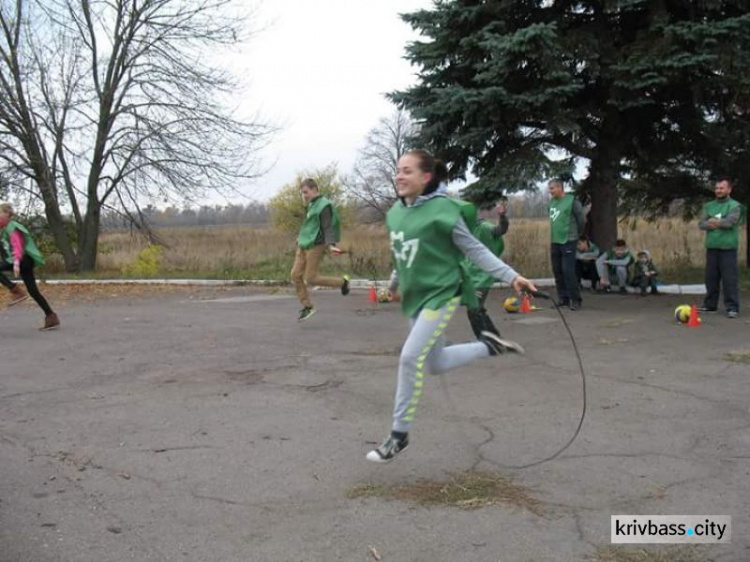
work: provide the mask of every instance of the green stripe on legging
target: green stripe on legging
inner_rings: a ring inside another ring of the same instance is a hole
[[[445,307],[437,327],[425,346],[421,351],[418,357],[416,365],[416,379],[410,405],[404,418],[406,422],[413,422],[414,416],[422,391],[424,385],[425,363],[430,352],[435,344],[445,331],[451,318],[455,312],[459,304],[460,298],[457,297],[450,300]]]

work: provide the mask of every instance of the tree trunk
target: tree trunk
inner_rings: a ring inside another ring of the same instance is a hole
[[[592,207],[589,216],[591,223],[591,239],[603,250],[607,250],[613,247],[618,236],[618,219],[617,210],[618,196],[614,177],[607,180],[603,179],[599,182],[591,181],[591,195]]]
[[[49,175],[44,169],[37,172],[37,185],[39,186],[45,208],[45,213],[49,227],[57,246],[63,257],[66,272],[75,272],[78,268],[78,257],[74,252],[72,243],[64,224],[63,218],[55,192],[54,185],[52,185]]]
[[[582,186],[590,194],[592,207],[588,217],[591,224],[591,239],[603,250],[607,250],[613,247],[618,236],[618,202],[617,181],[619,180],[621,153],[619,144],[621,136],[618,117],[614,114],[609,116],[602,129],[595,157],[591,161],[589,168],[589,175]]]
[[[98,249],[98,241],[100,221],[100,214],[101,208],[99,202],[90,200],[80,233],[78,252],[80,263],[79,272],[95,271]]]
[[[746,241],[746,267],[750,269],[750,196],[746,204],[745,213]]]

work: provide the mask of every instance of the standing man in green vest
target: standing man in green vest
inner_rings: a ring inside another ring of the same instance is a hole
[[[343,296],[349,294],[349,277],[333,278],[318,276],[318,266],[328,248],[334,257],[343,253],[337,244],[340,239],[340,227],[338,214],[330,200],[320,194],[316,181],[308,177],[300,183],[300,192],[307,209],[306,216],[300,230],[295,260],[291,273],[291,278],[302,306],[298,320],[303,321],[311,317],[316,312],[308,293],[308,285],[339,287]]]
[[[560,306],[567,306],[573,311],[578,310],[582,304],[581,295],[576,273],[576,250],[577,242],[584,229],[585,220],[582,207],[572,194],[565,194],[562,180],[554,179],[548,182],[548,189],[551,197],[549,205],[551,240],[551,262]]]
[[[704,312],[717,312],[720,292],[720,282],[723,287],[726,316],[731,319],[739,317],[739,292],[738,265],[739,225],[743,211],[740,203],[730,197],[732,189],[732,180],[723,176],[715,184],[715,199],[705,204],[702,210],[699,228],[706,231],[705,243],[706,251],[705,282],[707,292],[703,306],[698,309]]]

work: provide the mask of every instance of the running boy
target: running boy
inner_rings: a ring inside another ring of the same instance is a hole
[[[322,277],[318,275],[318,266],[328,248],[332,255],[341,255],[343,251],[336,246],[340,238],[339,221],[338,215],[331,201],[321,195],[314,179],[309,178],[303,180],[300,185],[300,192],[307,209],[306,215],[298,237],[298,247],[293,267],[291,271],[291,278],[302,306],[298,320],[303,321],[308,319],[316,312],[308,293],[308,285],[339,287],[343,296],[349,293],[349,277],[336,278]]]
[[[399,199],[388,213],[386,221],[396,268],[390,289],[400,288],[402,310],[410,321],[410,331],[400,354],[395,402],[390,435],[380,446],[367,454],[367,460],[379,463],[389,462],[409,446],[408,436],[423,389],[425,373],[439,374],[477,359],[511,352],[523,353],[523,348],[515,342],[504,340],[489,332],[482,332],[480,341],[445,347],[444,332],[459,303],[463,279],[460,265],[464,255],[499,280],[507,282],[518,292],[524,289],[535,291],[535,286],[494,255],[470,233],[461,215],[459,204],[436,190],[446,176],[446,167],[425,151],[413,150],[402,156],[397,165],[396,186]]]

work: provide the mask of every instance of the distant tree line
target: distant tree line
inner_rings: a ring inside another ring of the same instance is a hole
[[[142,209],[142,215],[150,228],[160,228],[202,226],[245,225],[260,227],[267,226],[270,221],[270,211],[267,204],[260,202],[251,202],[245,205],[238,204],[203,206],[196,208],[187,207],[181,208],[171,206],[161,209],[150,205]],[[129,218],[119,213],[111,212],[102,215],[101,225],[104,230],[116,230],[130,227],[131,223]]]

